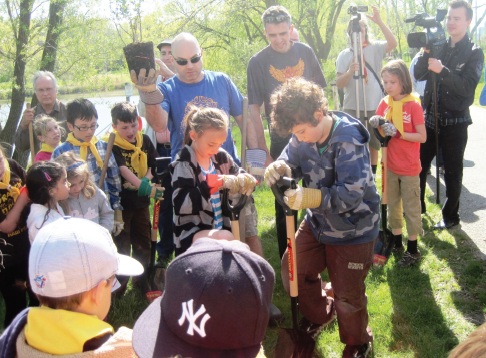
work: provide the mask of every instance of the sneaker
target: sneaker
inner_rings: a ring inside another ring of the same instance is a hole
[[[403,245],[399,245],[401,246],[394,246],[394,248],[392,250],[393,254],[397,255],[401,255],[403,254],[405,250]]]
[[[398,262],[398,266],[403,267],[409,267],[413,266],[418,263],[421,259],[421,255],[419,251],[418,250],[416,254],[412,254],[407,251],[406,250],[404,254],[402,257]]]
[[[331,304],[331,311],[332,313],[328,321],[327,321],[322,324],[313,323],[304,317],[302,317],[299,323],[299,328],[301,331],[306,333],[314,339],[316,339],[316,338],[323,329],[330,324],[335,320],[337,316],[334,305],[334,301],[332,300],[330,304]]]
[[[368,343],[361,345],[346,345],[344,350],[343,353],[342,358],[360,358],[371,357],[372,351],[372,344],[373,343],[369,342]]]

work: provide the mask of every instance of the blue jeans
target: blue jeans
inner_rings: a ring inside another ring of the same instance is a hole
[[[464,154],[468,138],[468,124],[463,123],[454,125],[439,127],[439,147],[442,149],[444,169],[444,179],[446,190],[446,198],[442,210],[443,219],[446,224],[459,222],[459,204],[462,186],[463,170],[463,162]],[[427,138],[426,142],[421,144],[420,155],[422,170],[420,174],[420,182],[422,213],[425,213],[425,193],[427,174],[430,169],[431,163],[436,154],[435,135],[434,129],[426,128],[427,134]]]
[[[164,200],[162,200],[160,204],[159,227],[158,226],[160,240],[157,242],[156,247],[159,261],[166,262],[171,258],[175,248],[173,240],[173,216],[172,193],[171,178],[170,174],[165,174],[162,179],[162,185],[165,189],[164,194]],[[157,150],[160,157],[171,157],[171,149],[158,143]],[[167,170],[168,165],[164,165],[158,168],[158,172]]]

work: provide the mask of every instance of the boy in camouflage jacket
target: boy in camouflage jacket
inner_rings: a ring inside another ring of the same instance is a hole
[[[299,306],[309,333],[315,332],[334,318],[337,313],[341,341],[346,344],[343,357],[365,357],[371,350],[372,335],[368,325],[367,301],[364,281],[372,263],[374,242],[379,232],[379,197],[372,177],[368,147],[369,133],[359,121],[342,112],[328,112],[327,101],[321,88],[312,82],[296,78],[282,85],[272,96],[272,126],[281,133],[293,133],[292,138],[278,159],[266,169],[265,180],[270,186],[283,175],[303,180],[304,186],[286,190],[284,200],[292,210],[306,209],[306,215],[296,234],[296,248],[298,272]],[[334,301],[323,291],[320,273],[327,268],[334,292]],[[289,292],[287,251],[282,260],[282,278],[285,288]]]

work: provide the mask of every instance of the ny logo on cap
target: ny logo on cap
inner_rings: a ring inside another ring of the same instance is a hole
[[[187,318],[189,325],[187,330],[187,334],[193,336],[195,331],[202,337],[206,336],[205,330],[205,326],[206,322],[210,319],[210,315],[206,313],[206,309],[202,304],[194,315],[193,303],[193,299],[190,300],[182,303],[182,314],[178,321],[179,325],[182,326]],[[196,322],[201,315],[205,314],[204,315],[201,320],[199,326],[196,325]]]

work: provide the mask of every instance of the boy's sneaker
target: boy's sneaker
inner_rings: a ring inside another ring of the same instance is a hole
[[[346,345],[344,350],[343,353],[342,358],[362,358],[371,357],[372,355],[372,342],[368,342],[368,343],[361,345]]]
[[[395,245],[393,249],[392,250],[393,254],[397,255],[401,255],[403,254],[405,250],[403,245],[397,246]]]
[[[398,266],[403,267],[409,267],[413,266],[418,263],[421,259],[421,255],[419,251],[418,250],[416,254],[411,254],[410,252],[406,251],[402,257],[398,262]]]
[[[301,331],[306,333],[314,339],[318,336],[323,329],[330,324],[335,320],[337,316],[334,305],[334,299],[330,303],[331,316],[328,320],[322,324],[313,323],[304,317],[302,317],[299,323],[299,328]]]

